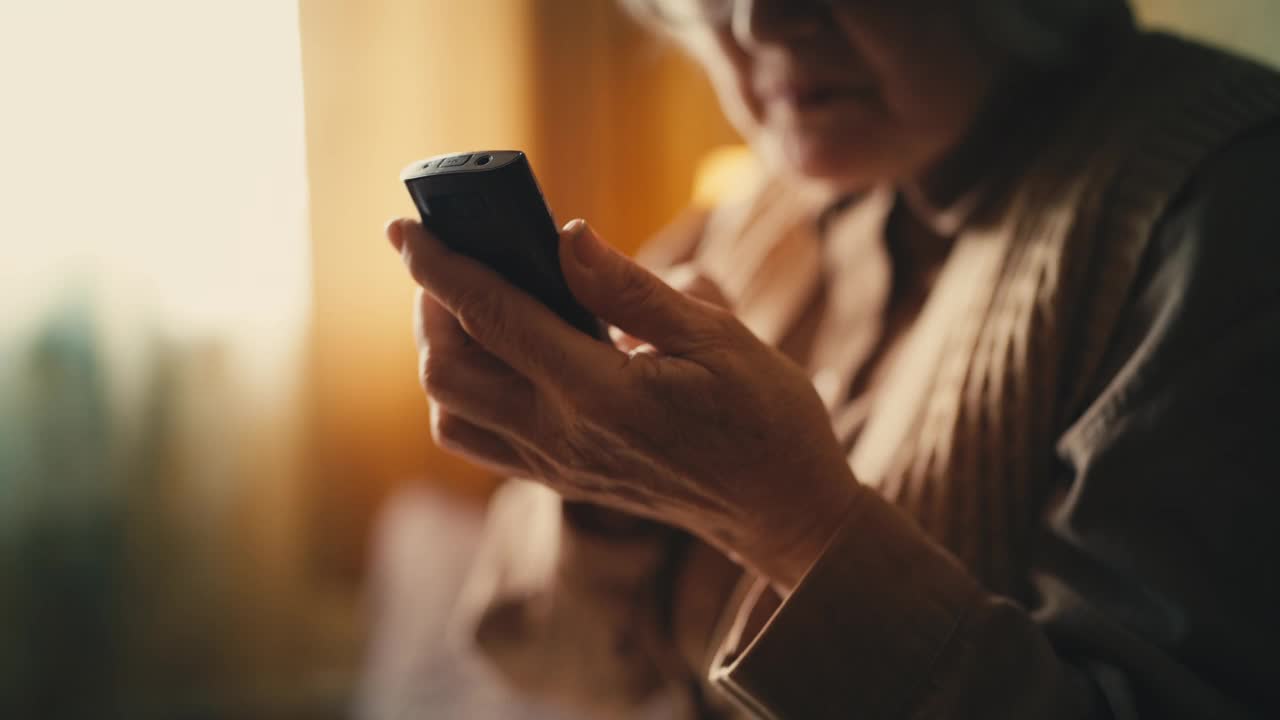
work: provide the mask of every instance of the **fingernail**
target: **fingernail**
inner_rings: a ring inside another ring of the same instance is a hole
[[[579,264],[586,268],[591,268],[597,264],[602,257],[603,249],[586,222],[580,219],[575,219],[566,225],[564,230],[572,236],[572,245],[575,258]]]
[[[393,247],[397,252],[400,252],[404,242],[402,224],[403,218],[394,218],[387,223],[384,229],[385,234]]]

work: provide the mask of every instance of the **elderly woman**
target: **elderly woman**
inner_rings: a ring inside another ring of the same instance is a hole
[[[621,716],[664,691],[692,714],[793,718],[1073,718],[1276,717],[1280,709],[1274,650],[1280,643],[1280,573],[1275,570],[1280,376],[1280,78],[1254,64],[1177,39],[1138,32],[1123,0],[648,0],[637,12],[702,62],[726,110],[770,172],[748,200],[718,210],[700,231],[692,257],[705,276],[683,293],[606,246],[582,220],[566,225],[559,248],[564,276],[581,303],[619,331],[616,347],[590,340],[477,264],[451,253],[412,220],[394,221],[387,232],[420,286],[416,328],[437,441],[533,485],[511,486],[495,500],[490,541],[468,592],[479,644],[518,687],[578,704],[598,717]]]

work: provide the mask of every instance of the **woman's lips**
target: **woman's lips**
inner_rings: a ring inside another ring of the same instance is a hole
[[[858,86],[828,85],[784,82],[757,86],[757,95],[765,105],[776,105],[799,111],[818,110],[838,104],[849,103],[865,103],[873,99],[875,94],[871,88]]]

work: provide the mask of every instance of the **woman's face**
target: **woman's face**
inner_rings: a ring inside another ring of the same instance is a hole
[[[948,0],[738,0],[727,22],[691,27],[681,35],[710,76],[727,114],[746,138],[769,160],[787,170],[850,191],[883,181],[909,181],[923,175],[967,135],[1001,72],[1001,62],[978,41],[967,1]]]

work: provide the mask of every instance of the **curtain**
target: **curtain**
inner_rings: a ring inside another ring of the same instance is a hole
[[[298,6],[286,0],[225,0],[215,3],[177,3],[164,0],[45,0],[0,8],[0,345],[0,626],[0,717],[254,716],[264,707],[310,707],[329,704],[332,673],[353,657],[354,610],[309,584],[304,563],[300,376],[311,288]]]

